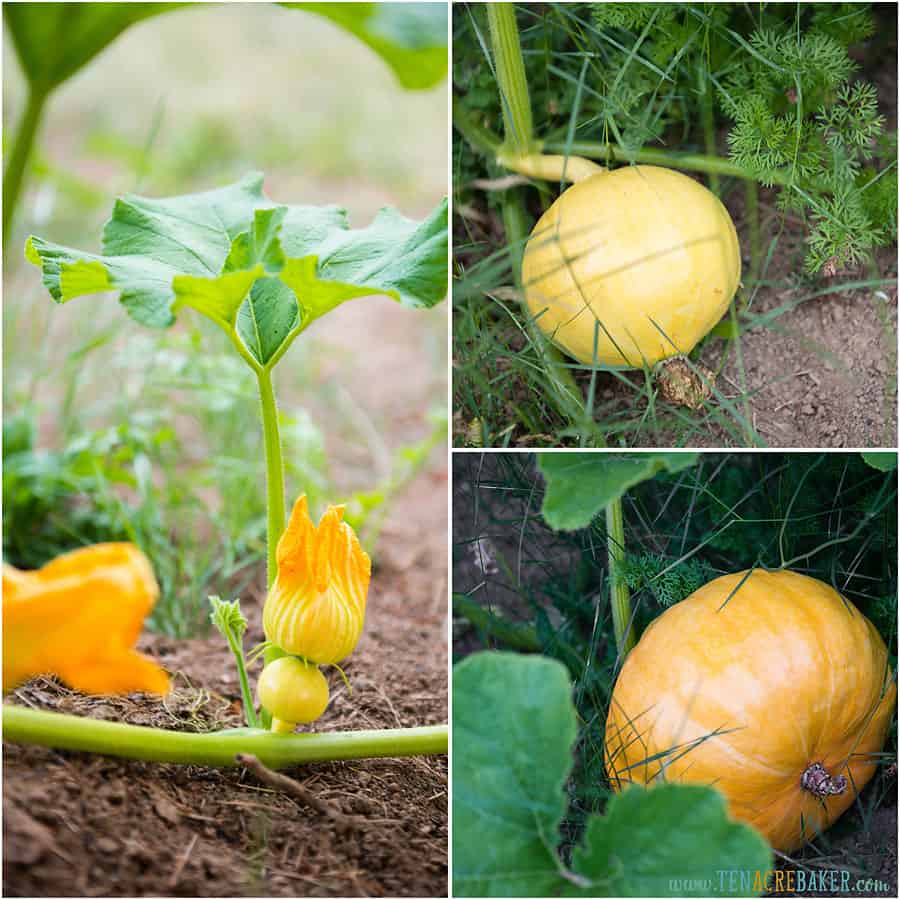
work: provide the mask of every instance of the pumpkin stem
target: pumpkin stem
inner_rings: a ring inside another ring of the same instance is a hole
[[[821,798],[831,795],[842,794],[847,788],[847,778],[841,775],[831,776],[821,763],[816,762],[810,765],[803,773],[801,777],[801,787]]]

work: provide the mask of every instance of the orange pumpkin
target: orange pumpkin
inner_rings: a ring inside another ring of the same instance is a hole
[[[843,813],[874,774],[896,700],[896,690],[884,642],[872,624],[854,605],[825,583],[794,572],[753,570],[717,578],[654,620],[625,661],[613,691],[605,734],[605,766],[614,791],[631,783],[688,782],[714,785],[724,793],[733,816],[754,826],[777,849],[790,852],[817,836]]]

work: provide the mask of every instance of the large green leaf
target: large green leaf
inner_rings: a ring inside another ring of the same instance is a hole
[[[633,787],[611,799],[604,817],[589,817],[583,843],[574,853],[571,870],[558,857],[559,829],[567,805],[564,785],[570,773],[577,727],[568,674],[560,663],[545,658],[487,651],[473,655],[453,669],[453,892],[455,896],[536,896],[607,897],[751,895],[754,891],[754,877],[770,868],[771,856],[765,841],[750,827],[730,821],[722,795],[711,787],[662,784],[649,790]]]
[[[443,3],[414,2],[410,3],[384,2],[339,3],[291,2],[282,4],[289,8],[305,10],[326,17],[354,35],[382,57],[392,70],[404,88],[412,90],[432,88],[446,78],[448,62],[447,35],[447,5]]]
[[[170,325],[179,309],[190,306],[240,338],[259,366],[271,366],[301,330],[339,304],[356,297],[383,293],[409,307],[430,307],[446,294],[447,262],[447,205],[445,200],[422,222],[411,221],[390,208],[382,209],[368,228],[350,230],[345,211],[336,207],[282,206],[272,204],[262,193],[262,175],[254,173],[227,188],[162,200],[127,195],[116,202],[111,220],[104,226],[101,255],[83,252],[31,236],[26,246],[26,257],[41,268],[43,281],[54,300],[61,303],[85,294],[119,290],[122,303],[135,320],[155,328]]]
[[[573,530],[585,527],[614,500],[622,496],[628,489],[665,469],[671,472],[676,472],[693,465],[697,459],[697,453],[641,453],[620,454],[578,453],[538,453],[538,465],[547,483],[542,509],[546,522],[555,530]]]
[[[30,84],[40,93],[46,93],[70,77],[99,53],[130,25],[149,17],[188,4],[180,3],[52,3],[34,2],[30,3],[7,3],[3,5],[3,15],[23,71]]]

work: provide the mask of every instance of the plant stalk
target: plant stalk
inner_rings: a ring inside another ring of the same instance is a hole
[[[3,740],[154,762],[220,766],[237,766],[237,754],[252,754],[270,768],[280,768],[305,763],[330,760],[446,754],[448,741],[447,725],[400,729],[285,735],[254,729],[242,729],[205,733],[181,732],[86,718],[4,704],[2,714]]]
[[[267,512],[267,586],[271,588],[277,573],[277,544],[285,529],[286,516],[283,463],[276,402],[270,369],[257,370],[263,427],[266,468]]]
[[[745,178],[749,175],[744,169],[727,159],[718,156],[674,151],[657,148],[647,148],[626,151],[614,144],[597,141],[575,141],[570,144],[551,141],[544,146],[545,152],[565,152],[567,146],[571,154],[607,162],[640,163],[670,167],[726,176]],[[776,177],[776,183],[788,184],[789,176],[786,172],[781,182]]]
[[[625,541],[623,515],[621,498],[616,498],[606,508],[607,545],[609,565],[611,606],[614,631],[619,657],[622,662],[635,643],[634,625],[631,621],[631,606],[628,586],[618,575],[625,556]]]
[[[701,112],[704,137],[704,146],[708,157],[716,157],[716,136],[714,119],[713,98],[707,70],[701,65],[698,71],[701,95]],[[710,190],[717,196],[721,195],[720,177],[718,172],[709,172],[708,176]]]
[[[742,303],[742,309],[745,308],[760,275],[762,255],[757,182],[751,179],[745,179],[745,206],[748,223],[751,262]]]
[[[523,313],[529,338],[549,377],[548,385],[556,396],[558,404],[570,419],[575,420],[581,416],[583,405],[582,393],[559,350],[548,340],[523,304]],[[529,227],[525,218],[520,190],[512,190],[504,193],[502,200],[502,215],[515,285],[522,293],[521,269],[525,243],[528,237]]]
[[[18,203],[28,162],[30,158],[48,94],[45,90],[35,89],[32,85],[29,89],[25,110],[14,137],[6,168],[3,175],[2,205],[2,239],[4,248],[10,236],[10,230]]]
[[[503,111],[505,132],[505,146],[518,154],[528,153],[533,147],[533,123],[531,106],[513,3],[499,2],[486,5],[497,82]]]
[[[256,369],[259,388],[263,426],[266,468],[267,508],[267,587],[271,588],[277,574],[277,545],[285,529],[286,517],[283,460],[278,421],[277,407],[270,368]],[[264,655],[264,664],[268,664],[284,654],[279,647],[266,648]],[[264,728],[271,726],[271,713],[261,706],[259,718]]]
[[[248,726],[252,728],[259,727],[259,722],[257,716],[247,670],[242,646],[235,635],[229,632],[226,637],[237,665],[241,692],[245,715]]]

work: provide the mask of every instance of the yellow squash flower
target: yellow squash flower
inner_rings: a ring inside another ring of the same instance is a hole
[[[287,527],[277,546],[277,577],[269,592],[263,611],[263,626],[267,639],[288,653],[318,664],[335,664],[352,652],[362,632],[371,567],[370,559],[362,549],[352,528],[342,520],[344,506],[329,506],[316,528],[308,516],[306,496],[302,494],[295,504]]]
[[[3,664],[2,679],[4,692],[39,674],[55,674],[71,688],[90,694],[121,694],[137,691],[164,694],[169,690],[169,677],[158,665],[133,649],[145,618],[157,600],[159,589],[147,557],[133,545],[126,543],[103,543],[66,553],[36,571],[21,571],[4,563],[2,581]]]

